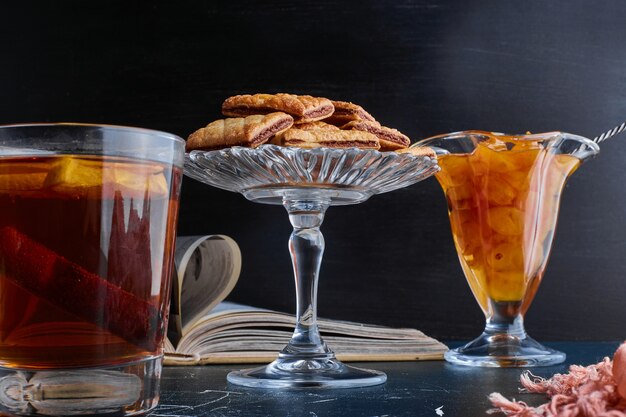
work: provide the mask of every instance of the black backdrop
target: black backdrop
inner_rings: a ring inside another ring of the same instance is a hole
[[[592,137],[626,119],[626,2],[619,0],[503,1],[326,1],[306,2],[271,0],[267,1],[142,2],[138,1],[93,2],[77,1],[41,2],[4,2],[0,7],[0,123],[70,121],[131,125],[164,130],[183,136],[219,117],[220,103],[231,94],[260,92],[294,92],[359,102],[386,125],[398,128],[415,140],[439,133],[469,129],[513,132],[563,130]],[[484,320],[465,282],[452,243],[443,194],[432,177],[409,188],[376,197],[361,205],[330,208],[322,228],[327,242],[319,289],[319,312],[322,316],[391,325],[417,327],[439,338],[469,338],[481,332]],[[546,276],[527,318],[527,330],[538,339],[622,339],[626,337],[625,186],[626,137],[603,143],[601,156],[584,165],[571,179],[564,194],[558,231]],[[250,203],[241,196],[184,179],[178,234],[229,234],[237,240],[245,257],[242,274],[231,300],[288,311],[294,311],[293,281],[287,243],[290,227],[283,208]]]

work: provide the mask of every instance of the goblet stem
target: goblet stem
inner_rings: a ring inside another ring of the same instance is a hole
[[[295,200],[285,199],[283,204],[288,212],[290,221],[294,229],[289,240],[289,249],[292,259],[294,271],[296,291],[296,326],[291,340],[281,353],[279,357],[283,358],[295,355],[301,358],[305,357],[328,358],[335,356],[323,341],[320,335],[317,323],[317,291],[319,272],[325,245],[324,238],[320,230],[326,209],[330,206],[330,201],[325,199],[309,200]]]
[[[523,340],[527,335],[525,330],[523,317],[520,311],[521,302],[491,302],[493,314],[487,318],[484,334],[493,336],[498,335],[507,335],[511,337],[515,337]]]

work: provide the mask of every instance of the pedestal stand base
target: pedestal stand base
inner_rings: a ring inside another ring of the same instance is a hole
[[[273,389],[322,388],[353,388],[370,386],[384,383],[387,378],[385,374],[378,371],[362,369],[345,365],[334,357],[326,358],[317,358],[313,357],[308,359],[296,358],[280,358],[266,366],[228,373],[227,380],[231,383],[248,387]]]

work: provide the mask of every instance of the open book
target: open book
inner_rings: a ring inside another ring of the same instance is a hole
[[[239,276],[241,265],[241,254],[235,242],[227,236],[184,237],[177,239],[176,260],[177,271],[171,311],[170,328],[165,346],[165,365],[192,365],[216,363],[260,363],[274,360],[290,339],[295,325],[295,315],[252,307],[223,301],[234,287]],[[389,361],[442,359],[447,346],[415,329],[402,329],[319,318],[318,322],[323,339],[342,361]]]

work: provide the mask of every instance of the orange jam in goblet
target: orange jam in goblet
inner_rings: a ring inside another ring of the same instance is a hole
[[[460,348],[449,351],[445,358],[454,363],[478,366],[529,366],[559,363],[565,359],[565,355],[541,345],[528,336],[524,330],[523,317],[530,305],[543,277],[556,226],[561,193],[568,177],[581,165],[582,161],[598,152],[598,145],[584,138],[559,132],[531,135],[507,135],[476,131],[468,131],[427,139],[417,144],[433,147],[437,152],[441,170],[436,176],[446,195],[453,237],[462,267],[474,296],[485,314],[487,323],[485,331],[479,338]]]

